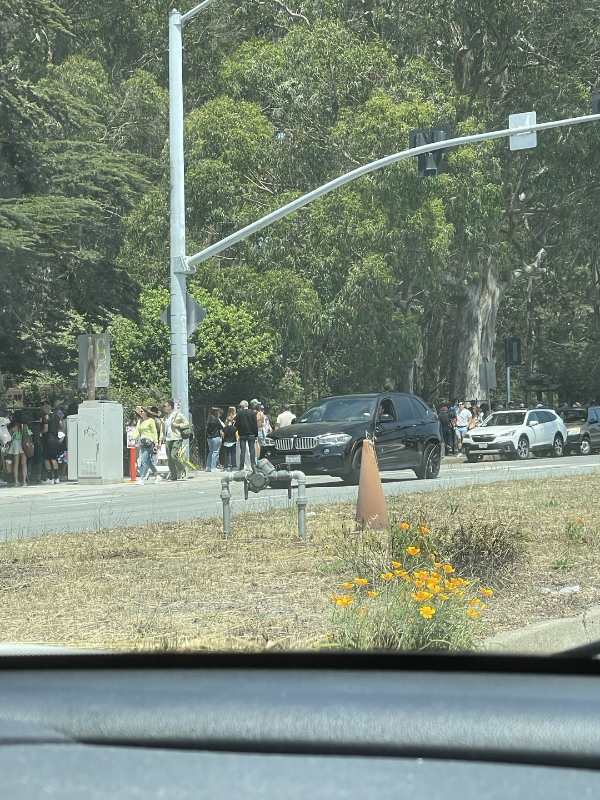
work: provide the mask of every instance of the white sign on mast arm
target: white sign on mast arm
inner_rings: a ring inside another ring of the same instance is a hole
[[[509,142],[510,150],[518,150],[536,147],[537,143],[537,133],[534,131],[525,133],[517,133],[509,137]],[[509,129],[527,128],[536,124],[536,111],[509,115]]]

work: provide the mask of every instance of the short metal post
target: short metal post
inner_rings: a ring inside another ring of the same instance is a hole
[[[221,479],[221,496],[223,507],[223,534],[228,538],[231,532],[230,511],[230,496],[231,498],[229,487],[230,474],[224,474]]]
[[[306,508],[307,504],[306,485],[306,477],[304,473],[300,471],[293,471],[290,476],[297,481],[297,497],[298,519],[298,530],[300,537],[304,540],[306,540]]]

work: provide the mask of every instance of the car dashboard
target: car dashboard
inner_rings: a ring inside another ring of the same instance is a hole
[[[120,799],[257,798],[338,800],[368,796],[382,800],[425,796],[430,800],[500,798],[600,797],[600,671],[598,662],[587,658],[523,658],[486,655],[327,653],[74,655],[0,658],[0,796],[5,800],[52,798]]]

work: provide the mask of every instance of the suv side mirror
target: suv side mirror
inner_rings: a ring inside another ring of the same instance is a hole
[[[295,417],[291,420],[291,424],[295,424],[297,422],[297,418]]]
[[[385,423],[393,422],[394,420],[393,416],[389,414],[380,414],[378,418],[378,422]]]
[[[540,421],[536,420],[531,420],[528,424],[528,426],[533,427],[538,425]]]

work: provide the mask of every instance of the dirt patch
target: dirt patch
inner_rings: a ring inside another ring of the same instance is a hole
[[[0,544],[0,640],[7,641],[122,649],[171,648],[306,648],[323,641],[331,621],[331,594],[339,592],[342,582],[352,578],[345,556],[349,542],[356,536],[352,503],[310,507],[317,514],[308,518],[308,542],[298,540],[294,508],[233,517],[233,538],[223,540],[220,520],[201,520],[71,534],[47,535],[34,539]],[[576,477],[500,483],[389,498],[390,511],[395,520],[425,521],[433,533],[437,528],[449,536],[455,525],[493,525],[518,532],[523,544],[518,556],[505,565],[497,564],[484,580],[496,591],[487,609],[481,635],[521,626],[543,618],[575,615],[600,600],[600,509],[596,500],[597,476]],[[581,589],[567,596],[542,593],[540,589],[555,591],[576,585]]]

